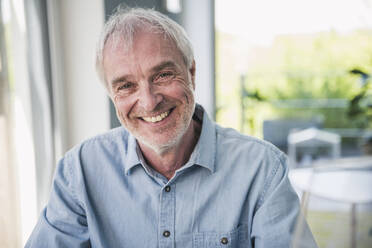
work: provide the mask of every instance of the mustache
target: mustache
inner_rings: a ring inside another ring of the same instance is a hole
[[[171,101],[167,100],[164,100],[157,104],[153,110],[149,111],[142,109],[139,107],[133,112],[132,116],[136,117],[140,117],[153,116],[168,111],[176,106],[176,104]]]

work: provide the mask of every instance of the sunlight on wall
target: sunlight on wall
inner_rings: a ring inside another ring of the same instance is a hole
[[[21,211],[22,239],[22,245],[24,246],[36,222],[37,217],[36,200],[36,188],[35,163],[34,152],[31,133],[31,128],[28,121],[27,122],[25,112],[20,99],[16,97],[14,106],[15,124],[13,128],[14,140],[15,140],[16,160],[18,176]]]
[[[34,150],[32,132],[31,111],[29,83],[27,64],[27,46],[24,4],[23,0],[6,0],[1,2],[2,6],[2,14],[5,31],[7,61],[9,86],[10,92],[10,113],[8,117],[11,124],[9,135],[12,140],[8,146],[12,146],[12,150],[11,157],[6,166],[13,169],[16,175],[13,183],[15,198],[14,204],[18,207],[11,209],[11,215],[15,215],[20,221],[20,225],[17,236],[22,240],[16,242],[24,246],[37,220],[37,206]],[[10,239],[14,237],[7,237]]]

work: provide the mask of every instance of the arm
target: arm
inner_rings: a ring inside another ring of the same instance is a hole
[[[75,191],[74,190],[74,180],[71,166],[73,166],[72,159],[68,155],[63,159],[61,160],[57,167],[53,181],[50,199],[46,207],[42,212],[38,222],[31,235],[25,247],[27,248],[38,247],[66,247],[70,248],[77,247],[81,248],[86,247],[90,247],[89,235],[85,212],[83,205],[78,199]]]
[[[298,198],[291,185],[288,178],[288,167],[286,164],[286,160],[283,156],[282,160],[278,160],[276,164],[267,176],[266,182],[258,204],[258,207],[254,216],[252,226],[252,238],[256,248],[268,248],[272,247],[279,248],[286,248],[291,247],[295,232],[297,234],[295,230],[298,217],[300,214],[300,207]],[[301,230],[301,244],[294,248],[303,247],[317,247],[309,228],[305,222]]]

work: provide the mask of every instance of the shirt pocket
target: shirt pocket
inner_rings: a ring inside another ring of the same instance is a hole
[[[207,232],[195,233],[193,236],[193,248],[238,248],[242,247],[246,248],[250,248],[251,246],[248,235],[248,229],[247,225],[240,225],[239,227],[229,232]]]

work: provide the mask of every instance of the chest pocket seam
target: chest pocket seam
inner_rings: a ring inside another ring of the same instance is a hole
[[[193,234],[193,248],[213,248],[217,247],[224,248],[234,248],[244,244],[246,246],[249,239],[248,236],[248,225],[241,225],[229,232],[202,232]],[[228,239],[226,244],[221,243],[222,238]]]

